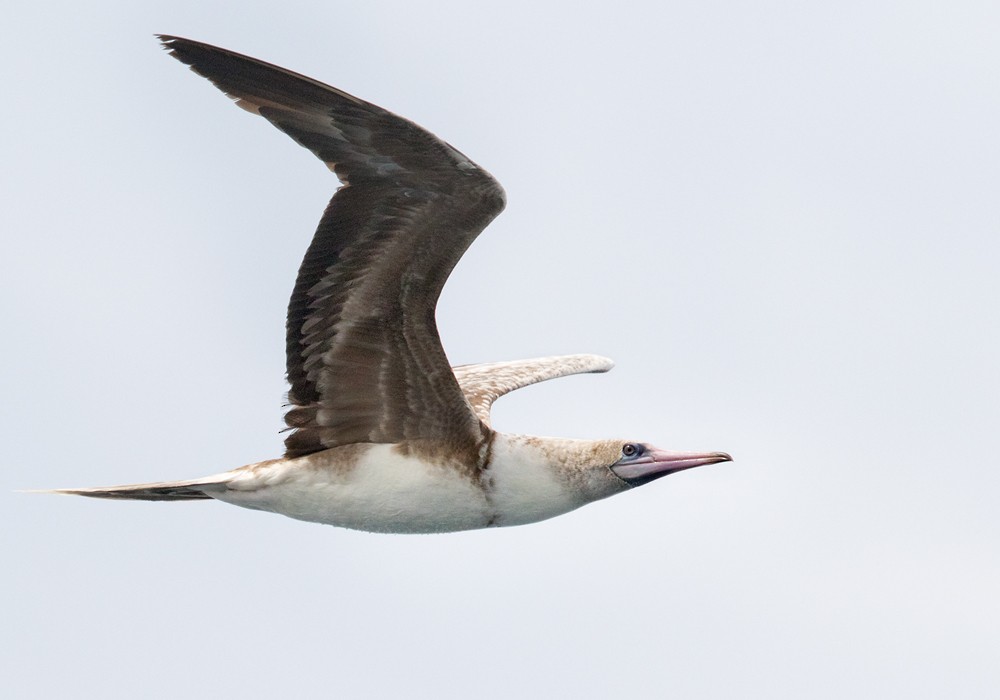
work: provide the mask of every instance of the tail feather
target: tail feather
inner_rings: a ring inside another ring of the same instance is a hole
[[[214,498],[210,492],[224,490],[228,475],[186,481],[161,482],[103,487],[47,490],[42,492],[84,496],[95,498],[130,500],[158,501],[202,500]]]

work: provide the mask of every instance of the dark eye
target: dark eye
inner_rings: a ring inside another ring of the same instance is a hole
[[[642,453],[642,446],[632,443],[626,443],[622,448],[622,455],[627,458],[634,457]]]

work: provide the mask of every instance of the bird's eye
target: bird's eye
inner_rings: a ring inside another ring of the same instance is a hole
[[[642,450],[641,446],[636,444],[628,443],[623,446],[622,451],[622,455],[627,458],[633,457],[641,454]]]

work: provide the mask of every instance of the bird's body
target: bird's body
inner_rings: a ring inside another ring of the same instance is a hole
[[[150,500],[212,499],[310,521],[375,532],[430,533],[524,524],[549,518],[682,469],[728,460],[727,454],[665,452],[643,444],[618,440],[574,440],[511,435],[492,430],[489,409],[497,398],[520,387],[568,374],[608,371],[613,363],[594,354],[450,367],[437,334],[433,311],[446,278],[468,246],[505,205],[503,189],[489,174],[451,146],[404,119],[317,81],[233,52],[175,37],[161,37],[171,54],[214,83],[246,110],[262,116],[322,159],[343,183],[329,204],[303,262],[289,304],[287,334],[289,405],[285,456],[201,479],[102,488],[66,489],[59,492],[99,497]]]
[[[422,454],[419,447],[402,444],[362,444],[339,447],[300,457],[266,461],[184,485],[210,497],[242,507],[278,513],[302,520],[374,532],[397,533],[431,533],[525,524],[561,515],[588,502],[587,493],[599,491],[606,495],[629,488],[627,484],[608,473],[602,483],[580,484],[567,456],[595,450],[590,441],[550,440],[497,433],[479,464],[452,461],[442,455]],[[178,482],[146,485],[152,499]],[[620,447],[616,440],[605,447],[616,453]],[[142,497],[134,490],[121,497]]]

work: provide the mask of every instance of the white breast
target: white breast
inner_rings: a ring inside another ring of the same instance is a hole
[[[517,525],[535,522],[563,514],[584,505],[588,500],[582,494],[571,488],[554,467],[547,451],[541,448],[538,438],[497,433],[494,442],[489,470],[490,499],[495,515],[494,525]]]

